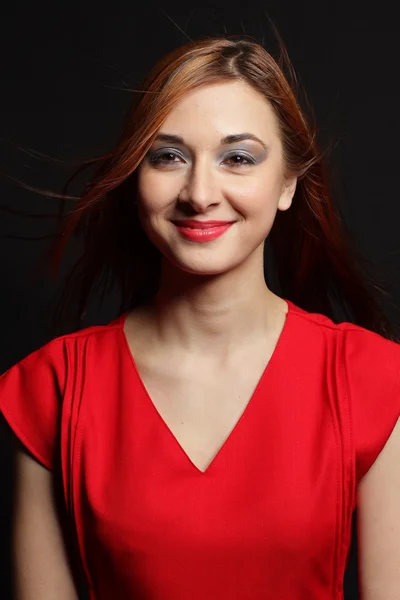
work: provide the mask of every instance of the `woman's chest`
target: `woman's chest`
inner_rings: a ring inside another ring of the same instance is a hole
[[[214,387],[201,386],[201,395],[188,385],[187,392],[193,399],[178,394],[176,402],[182,410],[174,410],[168,404],[168,394],[157,408],[139,378],[131,387],[119,386],[113,390],[103,387],[96,396],[88,395],[81,416],[80,431],[76,438],[76,464],[92,516],[102,528],[114,527],[132,532],[151,518],[165,531],[179,520],[182,533],[205,527],[209,515],[214,514],[222,522],[241,511],[248,512],[246,519],[260,510],[266,539],[279,529],[281,543],[293,543],[292,532],[296,532],[296,543],[319,535],[321,523],[312,526],[318,514],[332,524],[336,519],[341,461],[340,440],[335,429],[328,397],[321,397],[321,388],[315,382],[303,388],[295,379],[288,388],[288,383],[261,378],[246,405],[239,403],[236,386],[231,387],[231,405],[226,402],[227,383],[216,381]],[[182,512],[183,503],[188,511]]]
[[[169,576],[163,569],[183,564],[199,576],[217,563],[242,574],[244,582],[249,580],[240,565],[254,566],[254,586],[271,590],[271,578],[285,575],[281,566],[291,564],[291,575],[298,582],[313,577],[315,581],[331,582],[343,566],[338,557],[343,548],[343,516],[346,487],[343,442],[336,400],[329,393],[334,389],[324,376],[292,370],[291,377],[282,377],[284,371],[262,378],[244,408],[238,403],[237,378],[232,382],[218,380],[196,387],[185,386],[186,394],[179,395],[177,387],[171,387],[182,410],[175,413],[168,405],[169,394],[165,394],[165,403],[156,407],[143,380],[136,376],[128,382],[123,376],[107,383],[88,377],[82,398],[78,428],[74,435],[73,498],[75,515],[92,569],[103,571],[111,559],[115,576],[123,580],[125,576],[139,582],[143,576],[142,569],[149,573],[149,586],[155,572],[166,581]],[[211,449],[210,442],[215,444],[213,457],[201,455],[201,448]],[[178,425],[186,419],[188,436]],[[201,443],[197,447],[192,438],[198,435]],[[231,432],[227,434],[227,415],[230,419]],[[207,439],[207,425],[212,434]],[[226,407],[229,396],[233,403]],[[183,420],[185,402],[187,414]]]
[[[186,371],[173,366],[162,369],[149,369],[142,365],[138,374],[141,385],[142,398],[152,411],[154,417],[159,419],[198,470],[204,473],[242,418],[247,410],[251,410],[253,402],[257,402],[258,387],[262,384],[263,375],[267,367],[265,361],[258,358],[247,368],[241,363],[219,369],[211,368],[207,365]]]

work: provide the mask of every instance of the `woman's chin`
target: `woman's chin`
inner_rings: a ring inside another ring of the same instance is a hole
[[[214,260],[210,259],[206,261],[204,260],[184,260],[180,257],[174,257],[169,260],[176,269],[190,275],[202,277],[211,277],[221,275],[230,271],[238,266],[238,263],[226,260],[222,261],[220,257]]]

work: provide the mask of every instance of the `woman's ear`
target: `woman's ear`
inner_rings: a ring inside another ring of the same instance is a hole
[[[282,190],[281,195],[278,202],[278,210],[284,211],[289,209],[291,205],[294,194],[296,190],[297,182],[297,177],[291,177],[293,178],[286,179],[283,186]]]

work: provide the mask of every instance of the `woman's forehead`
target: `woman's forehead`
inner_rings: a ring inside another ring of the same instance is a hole
[[[203,137],[217,138],[219,139],[229,135],[248,132],[266,141],[278,133],[275,114],[268,101],[258,92],[249,85],[241,81],[232,81],[202,86],[189,92],[178,101],[169,113],[160,130],[164,134],[174,134],[183,138],[201,133]]]

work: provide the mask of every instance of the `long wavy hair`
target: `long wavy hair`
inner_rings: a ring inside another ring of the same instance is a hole
[[[73,234],[82,238],[84,251],[67,277],[54,316],[55,322],[61,321],[66,310],[76,307],[75,328],[80,328],[91,294],[100,289],[103,297],[116,284],[121,291],[120,314],[151,300],[157,290],[160,276],[161,254],[144,233],[134,205],[137,189],[136,172],[164,121],[175,104],[188,92],[197,87],[227,81],[241,80],[261,94],[274,110],[282,140],[286,174],[299,177],[291,208],[287,211],[279,211],[266,242],[266,252],[271,259],[269,267],[265,269],[265,278],[270,289],[308,311],[324,314],[333,320],[337,320],[337,306],[342,308],[348,320],[398,342],[398,334],[383,313],[377,301],[376,292],[383,291],[363,273],[348,240],[336,206],[332,200],[322,154],[317,147],[315,125],[310,124],[296,96],[298,83],[287,53],[282,43],[280,57],[276,60],[261,45],[243,36],[208,38],[186,44],[173,51],[159,61],[145,80],[125,118],[121,135],[113,150],[99,157],[85,162],[68,182],[61,197],[66,198],[69,185],[82,169],[94,168],[76,205],[61,225],[60,232],[50,250],[52,271],[57,273],[67,242]]]

